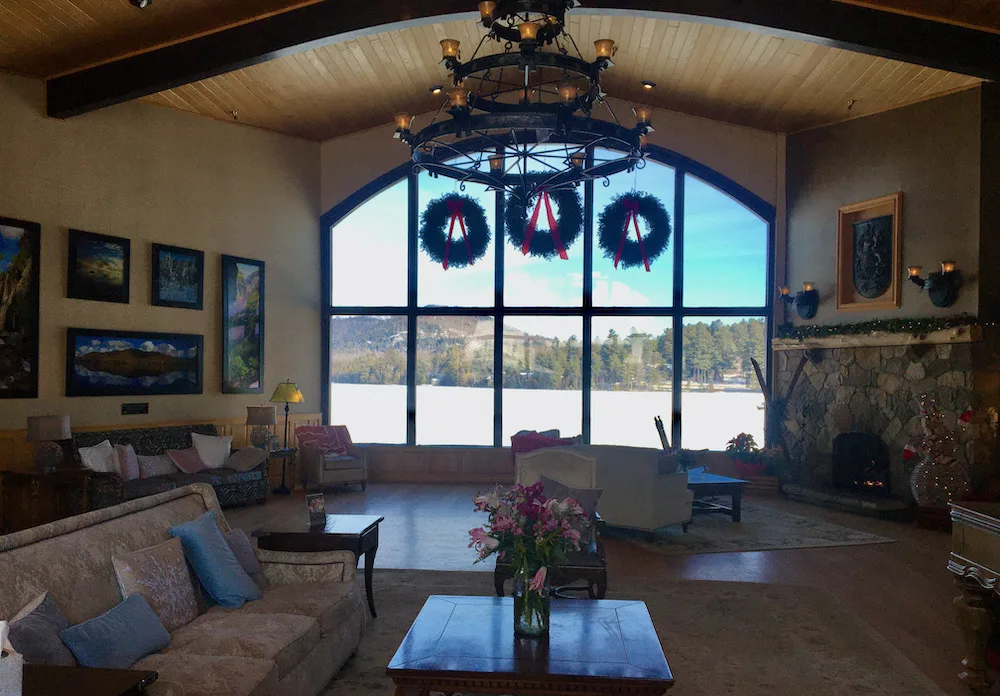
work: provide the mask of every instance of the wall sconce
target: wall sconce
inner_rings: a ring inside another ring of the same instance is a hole
[[[926,279],[920,276],[923,267],[917,266],[908,267],[909,279],[921,289],[926,289],[933,305],[943,308],[952,306],[957,299],[962,283],[961,273],[956,269],[956,264],[951,261],[941,261],[941,271],[929,273]]]
[[[789,286],[782,286],[779,288],[780,294],[780,298],[788,304],[794,304],[796,310],[800,318],[804,320],[808,320],[815,317],[818,309],[819,299],[819,293],[815,288],[813,282],[804,282],[802,291],[796,294],[794,298],[791,296]]]
[[[411,125],[414,119],[413,115],[403,112],[395,114],[394,120],[396,127],[394,138],[402,138],[403,135],[409,134]]]

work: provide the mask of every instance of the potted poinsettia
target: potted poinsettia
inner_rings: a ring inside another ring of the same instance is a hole
[[[474,499],[476,509],[489,515],[485,525],[470,530],[471,546],[478,552],[477,563],[494,554],[503,554],[514,570],[514,630],[517,635],[536,637],[547,635],[549,627],[549,568],[564,558],[569,550],[579,550],[581,537],[590,524],[581,506],[571,498],[559,500],[545,496],[541,482],[528,487],[517,485],[507,491],[498,487],[491,492],[478,494]]]

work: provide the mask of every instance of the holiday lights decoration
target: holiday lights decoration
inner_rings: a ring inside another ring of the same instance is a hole
[[[910,478],[910,486],[915,500],[920,507],[937,508],[947,508],[949,503],[963,499],[970,492],[970,482],[968,474],[956,455],[956,442],[955,431],[947,426],[934,398],[924,393],[920,398],[920,410],[924,434],[919,447],[904,451],[904,459],[912,458],[913,449],[919,450],[923,455],[923,459],[914,469]]]

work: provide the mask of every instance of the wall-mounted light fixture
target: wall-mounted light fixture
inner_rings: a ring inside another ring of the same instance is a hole
[[[951,307],[957,299],[962,283],[961,273],[956,269],[956,264],[951,261],[941,261],[941,271],[929,273],[926,279],[921,277],[922,266],[912,266],[908,267],[909,279],[921,289],[926,289],[932,304],[938,307]]]
[[[818,310],[819,298],[819,293],[815,288],[813,282],[804,282],[802,291],[796,294],[794,298],[791,295],[789,286],[782,286],[779,288],[780,294],[780,298],[790,305],[794,304],[796,310],[801,319],[808,320],[814,318]]]

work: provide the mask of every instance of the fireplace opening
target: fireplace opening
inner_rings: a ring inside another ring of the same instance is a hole
[[[891,480],[888,448],[882,440],[868,433],[856,431],[849,431],[837,435],[833,441],[832,483],[836,488],[867,493],[888,498],[891,494]]]

